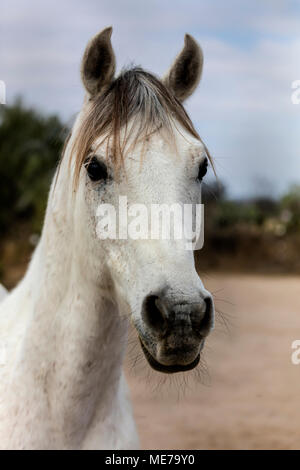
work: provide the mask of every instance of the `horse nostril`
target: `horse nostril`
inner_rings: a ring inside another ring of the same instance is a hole
[[[211,297],[206,297],[199,303],[193,303],[185,302],[173,304],[169,304],[158,295],[149,295],[144,300],[142,311],[142,318],[146,325],[160,336],[163,337],[167,334],[175,333],[182,336],[191,334],[192,330],[198,335],[202,337],[207,336],[211,329],[213,322],[213,302]]]
[[[151,295],[145,298],[143,312],[143,318],[146,324],[154,329],[158,332],[161,333],[165,332],[167,325],[167,311],[164,305],[158,296],[154,295]]]
[[[213,303],[211,297],[208,297],[204,299],[205,305],[205,310],[200,326],[201,334],[207,334],[211,328],[212,324],[213,316]]]

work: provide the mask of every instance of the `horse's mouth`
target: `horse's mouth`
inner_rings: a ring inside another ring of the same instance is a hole
[[[140,340],[141,346],[145,356],[148,362],[153,369],[160,372],[170,374],[180,372],[188,371],[196,367],[198,364],[200,360],[200,352],[197,356],[192,362],[186,365],[165,365],[158,362],[147,349],[144,345],[141,339]]]

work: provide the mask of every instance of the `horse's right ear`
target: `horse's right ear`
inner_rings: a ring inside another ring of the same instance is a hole
[[[112,27],[108,27],[96,35],[87,45],[83,58],[81,68],[81,75],[83,83],[88,93],[93,96],[106,88],[112,81],[115,71],[115,58],[111,42]]]

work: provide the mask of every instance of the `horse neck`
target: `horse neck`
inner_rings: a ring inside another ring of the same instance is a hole
[[[55,187],[50,194],[42,236],[24,282],[33,294],[32,310],[27,328],[23,356],[32,372],[33,381],[42,376],[46,385],[47,400],[52,411],[65,429],[65,435],[81,434],[95,413],[95,409],[101,407],[106,414],[109,408],[107,402],[113,403],[113,396],[117,396],[127,329],[126,321],[120,317],[116,304],[112,302],[107,286],[108,280],[105,271],[97,272],[97,282],[90,273],[92,260],[86,259],[84,239],[87,227],[73,222],[79,214],[70,195],[71,191],[66,187],[68,179],[62,167]]]

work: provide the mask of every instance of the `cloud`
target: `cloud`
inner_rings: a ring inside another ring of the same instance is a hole
[[[206,57],[202,84],[187,104],[187,108],[196,126],[215,157],[220,178],[227,183],[232,194],[243,196],[259,189],[253,182],[258,175],[272,182],[275,192],[283,191],[289,184],[300,176],[298,129],[300,106],[291,105],[291,82],[300,78],[300,9],[294,1],[247,0],[242,3],[236,0],[187,1],[173,0],[172,4],[155,0],[144,2],[137,0],[120,1],[94,0],[64,0],[58,4],[45,0],[4,0],[0,18],[1,46],[0,51],[1,79],[6,81],[8,102],[21,93],[26,101],[42,110],[59,113],[65,121],[80,109],[83,93],[79,75],[80,59],[88,39],[99,30],[110,24],[114,25],[113,41],[119,68],[133,61],[158,74],[163,74],[181,48],[185,31],[193,34],[202,45]]]

